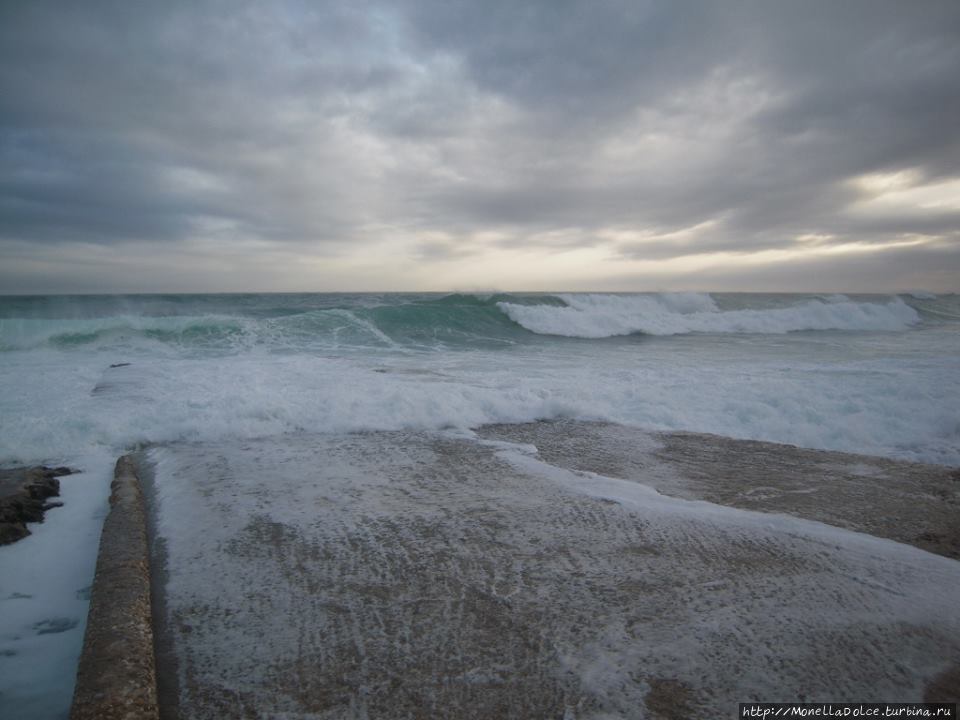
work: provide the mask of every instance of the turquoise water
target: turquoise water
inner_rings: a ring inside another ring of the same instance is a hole
[[[0,299],[0,400],[4,425],[0,446],[0,461],[65,460],[95,448],[115,453],[132,444],[155,441],[257,436],[296,431],[455,427],[563,416],[613,420],[656,429],[680,429],[938,462],[960,463],[957,408],[960,394],[960,303],[957,297],[680,294],[296,294],[7,297]],[[91,390],[111,378],[110,364],[130,363],[125,382],[139,387],[132,397],[100,397]]]

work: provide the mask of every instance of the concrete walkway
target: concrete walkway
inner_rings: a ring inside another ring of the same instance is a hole
[[[946,701],[960,664],[960,565],[948,556],[960,485],[949,469],[723,440],[723,463],[717,441],[699,436],[655,437],[618,427],[574,422],[484,428],[483,438],[410,432],[285,437],[254,441],[153,447],[140,462],[153,523],[153,562],[161,715],[170,718],[651,718],[734,717],[738,701]],[[942,555],[854,530],[866,530],[922,545],[936,535]],[[888,532],[897,517],[913,526]],[[706,496],[739,509],[691,499]]]

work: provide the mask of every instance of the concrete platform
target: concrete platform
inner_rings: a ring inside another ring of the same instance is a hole
[[[653,436],[617,426],[570,422],[488,427],[476,435],[394,432],[331,436],[288,436],[257,441],[169,445],[148,450],[139,461],[150,507],[161,718],[643,718],[734,717],[738,701],[951,701],[960,660],[960,563],[951,558],[960,489],[953,470],[700,436]],[[935,535],[941,556],[879,535],[923,545]]]

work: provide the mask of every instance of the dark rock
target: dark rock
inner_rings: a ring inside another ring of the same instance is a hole
[[[12,543],[31,534],[25,523],[42,522],[47,509],[62,506],[60,502],[47,502],[47,498],[59,495],[60,486],[56,476],[69,474],[74,471],[65,467],[51,468],[37,466],[9,469],[0,469],[0,545]]]
[[[30,534],[23,523],[8,523],[0,522],[0,545],[10,544]]]

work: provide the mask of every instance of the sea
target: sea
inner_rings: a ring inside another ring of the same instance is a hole
[[[27,296],[0,297],[0,466],[27,464],[69,465],[82,472],[61,479],[65,507],[52,510],[29,538],[0,550],[0,716],[16,707],[20,717],[65,717],[80,645],[100,525],[106,512],[112,464],[124,451],[147,444],[272,437],[292,433],[337,433],[384,430],[466,430],[486,424],[569,418],[610,421],[656,431],[690,431],[948,465],[960,464],[960,296],[917,292],[900,295],[663,293],[490,293],[415,294],[363,293]]]

